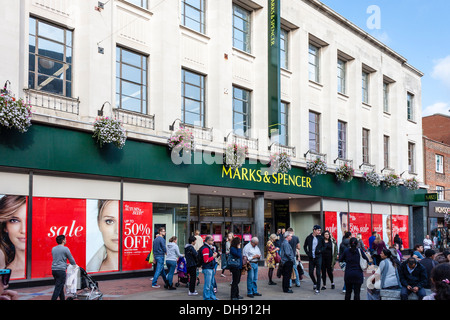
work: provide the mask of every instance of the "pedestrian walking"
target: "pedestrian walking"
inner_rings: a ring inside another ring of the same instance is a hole
[[[196,236],[190,236],[188,240],[189,243],[185,245],[185,256],[186,262],[187,272],[189,276],[189,289],[188,294],[189,296],[194,295],[198,295],[198,293],[195,289],[196,280],[197,276],[197,271],[198,257],[197,250],[195,250]]]
[[[177,289],[173,286],[173,281],[174,273],[176,269],[178,258],[184,256],[180,253],[179,248],[177,244],[177,238],[178,237],[174,236],[169,239],[169,243],[167,245],[167,249],[166,264],[168,268],[167,280],[168,282],[168,288],[169,290],[173,290]]]
[[[372,247],[374,241],[375,241],[377,233],[376,231],[373,231],[371,237],[369,237],[369,245],[368,249],[371,255],[372,257],[373,255],[374,249]]]
[[[166,233],[165,228],[161,227],[158,231],[157,235],[153,242],[153,249],[154,261],[156,261],[156,267],[152,282],[152,288],[161,288],[157,283],[159,276],[162,276],[165,285],[163,286],[167,289],[169,286],[164,268],[164,264],[165,256],[167,252],[166,243],[164,237]]]
[[[294,234],[294,232],[293,228],[289,228],[286,230],[292,234],[292,237],[289,243],[294,253],[295,258],[293,268],[295,275],[295,279],[296,287],[300,287],[300,281],[299,274],[297,266],[298,266],[298,262],[296,253],[297,251],[297,247],[300,242],[298,237]],[[292,280],[291,278],[290,285],[291,287],[292,285]]]
[[[357,247],[358,241],[354,237],[349,240],[350,248],[345,249],[342,255],[339,259],[340,262],[345,262],[346,264],[344,275],[344,281],[346,289],[345,300],[351,300],[352,291],[354,294],[354,300],[360,300],[360,295],[361,287],[364,278],[363,271],[361,268],[360,261],[361,259],[365,259],[369,263],[368,259],[362,250]]]
[[[278,239],[277,238],[276,234],[271,234],[267,243],[267,257],[266,259],[268,270],[269,285],[276,285],[276,283],[272,280],[273,278],[273,273],[277,263],[276,261],[276,257],[280,248],[275,246],[274,242]]]
[[[403,242],[399,235],[400,234],[396,234],[394,238],[394,244],[398,244],[399,248],[399,250],[402,250],[403,248]]]
[[[401,287],[398,270],[399,264],[397,259],[393,255],[391,251],[392,250],[384,249],[381,253],[381,261],[379,266],[375,272],[367,279],[367,300],[380,300],[380,289],[396,290]]]
[[[427,278],[426,271],[425,267],[418,263],[414,257],[410,257],[404,262],[400,265],[399,272],[400,280],[402,287],[400,296],[402,300],[408,300],[409,294],[413,293],[417,294],[420,301],[426,296],[426,292],[424,288],[427,282]]]
[[[334,275],[333,273],[335,264],[337,260],[338,250],[336,241],[328,230],[323,233],[324,241],[324,248],[322,254],[322,270],[321,270],[323,286],[322,286],[321,290],[326,290],[326,280],[328,274],[331,284],[331,289],[335,289],[334,279]]]
[[[324,240],[321,234],[321,228],[318,224],[313,227],[313,231],[305,240],[304,246],[303,248],[309,259],[309,273],[310,277],[313,282],[313,289],[316,295],[320,293],[321,274],[322,264],[322,252],[324,248]],[[316,275],[314,275],[314,270]]]
[[[231,300],[236,300],[243,299],[243,297],[239,295],[239,286],[241,275],[243,260],[240,238],[234,237],[230,242],[229,264],[229,269],[232,275],[231,292]],[[235,264],[230,263],[232,258],[235,262]]]
[[[289,288],[289,284],[291,279],[292,271],[295,261],[295,256],[292,248],[289,243],[292,239],[292,235],[290,232],[286,232],[283,238],[284,238],[280,251],[281,261],[279,268],[282,267],[282,288],[283,292],[288,293],[293,293],[293,291]]]
[[[218,300],[215,295],[214,288],[214,276],[215,260],[218,255],[218,253],[214,251],[214,246],[213,248],[214,241],[212,235],[207,235],[204,242],[202,247],[199,249],[201,253],[202,264],[201,265],[204,276],[203,299],[206,300]]]
[[[358,242],[358,243],[357,247],[362,249],[365,253],[367,251],[366,247],[362,239],[362,237],[361,233],[358,233],[356,237]]]
[[[427,249],[432,249],[433,243],[434,242],[430,239],[430,235],[427,234],[424,240],[423,241],[423,247],[424,251],[429,250]]]
[[[200,232],[199,230],[195,230],[194,237],[195,235],[196,241],[195,245],[194,247],[196,251],[197,249],[197,251],[202,247],[204,243],[202,237],[200,236]]]
[[[343,255],[344,251],[348,248],[350,248],[350,244],[349,244],[351,236],[351,232],[346,231],[339,246],[339,258]],[[343,271],[345,271],[345,262],[340,262],[340,266]],[[345,295],[346,291],[345,281],[344,284],[342,291]],[[376,236],[376,232],[374,236],[375,238]]]
[[[258,291],[257,287],[258,275],[258,263],[261,258],[261,254],[260,250],[258,246],[259,241],[257,237],[252,237],[251,241],[243,248],[243,256],[247,257],[247,259],[250,264],[250,268],[247,275],[247,296],[252,298],[255,296],[262,296]]]
[[[66,280],[67,260],[71,265],[76,266],[76,263],[68,247],[66,247],[67,241],[65,235],[57,235],[56,240],[57,246],[53,247],[51,251],[53,260],[51,270],[52,268],[52,274],[54,278],[55,282],[55,286],[54,291],[52,295],[51,300],[57,300],[58,296],[61,300],[65,300],[64,287]]]
[[[379,234],[376,234],[376,237],[372,245],[373,251],[374,249],[373,255],[373,259],[378,266],[381,261],[381,259],[380,255],[383,250],[383,249],[387,248],[385,243],[381,238]]]
[[[231,242],[233,240],[234,236],[235,235],[231,232],[229,232],[226,239],[225,246],[225,254],[222,254],[221,266],[222,270],[221,275],[222,277],[226,277],[224,273],[227,268],[227,262],[229,254],[230,254]]]
[[[446,301],[450,300],[450,264],[446,263],[442,263],[437,266],[432,270],[431,274],[431,278],[433,290],[432,294],[423,298],[423,300],[446,300]]]

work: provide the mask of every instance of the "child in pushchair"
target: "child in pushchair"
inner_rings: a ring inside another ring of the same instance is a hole
[[[177,261],[177,268],[176,268],[178,276],[178,282],[174,286],[179,287],[181,283],[185,284],[187,288],[189,286],[190,278],[189,274],[187,272],[186,261],[184,257],[180,257]],[[197,286],[200,282],[200,281],[198,277],[198,270],[197,272]]]

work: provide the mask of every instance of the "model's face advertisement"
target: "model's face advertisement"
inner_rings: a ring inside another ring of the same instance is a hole
[[[31,271],[31,278],[35,279],[52,277],[51,265],[52,261],[51,249],[57,245],[55,237],[62,234],[66,236],[66,245],[70,250],[77,264],[89,273],[116,272],[120,270],[119,259],[121,254],[123,271],[142,270],[148,268],[148,264],[145,259],[152,249],[152,222],[153,208],[152,203],[136,202],[123,202],[123,224],[120,220],[120,200],[73,199],[34,197],[32,205],[33,213],[31,230],[32,234]],[[27,218],[28,198],[23,196],[0,196],[0,268],[8,268],[12,270],[11,280],[26,279],[27,233]]]

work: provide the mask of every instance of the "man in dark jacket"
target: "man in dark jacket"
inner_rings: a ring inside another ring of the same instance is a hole
[[[321,272],[322,258],[322,252],[325,245],[324,239],[321,235],[321,228],[318,224],[313,227],[313,232],[305,239],[304,246],[304,252],[308,255],[309,259],[309,273],[310,277],[313,282],[314,286],[314,290],[316,294],[320,293]],[[316,273],[317,279],[314,275],[314,269],[316,269]]]
[[[431,270],[439,263],[433,259],[436,253],[435,251],[431,249],[427,249],[425,252],[425,259],[422,259],[419,263],[425,267],[427,274],[427,284],[423,287],[426,289],[431,289]]]
[[[427,281],[427,276],[425,267],[418,263],[415,258],[411,257],[402,263],[399,269],[399,276],[402,287],[400,296],[402,300],[408,300],[408,296],[412,293],[416,293],[421,301],[426,295],[425,288]]]
[[[283,275],[282,286],[283,292],[288,293],[293,293],[293,291],[289,289],[289,283],[291,278],[292,270],[295,260],[295,255],[289,243],[292,239],[292,234],[288,230],[283,237],[283,242],[281,246],[280,254],[281,258],[282,274]]]
[[[293,236],[289,242],[290,245],[294,254],[295,258],[297,258],[296,252],[297,246],[299,243],[299,239],[295,234],[294,236],[294,231],[291,227],[286,230]],[[297,287],[300,287],[300,283],[299,274],[298,272],[296,260],[294,262],[293,269],[295,273],[296,279],[295,277],[295,282]]]
[[[196,251],[194,246],[197,240],[195,236],[190,236],[189,239],[189,243],[185,245],[185,256],[186,262],[187,272],[189,275],[189,290],[188,295],[196,295],[198,294],[196,290],[195,289],[195,285],[197,277],[197,268],[198,260],[197,251]]]

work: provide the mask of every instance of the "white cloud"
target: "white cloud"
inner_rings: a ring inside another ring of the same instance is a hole
[[[450,88],[450,55],[442,59],[435,61],[435,64],[433,70],[431,74],[432,77],[441,81],[442,81],[443,84],[449,88]]]
[[[438,113],[447,115],[449,114],[450,104],[448,103],[442,102],[438,102],[436,103],[431,105],[424,108],[422,114],[423,117],[431,115]]]

